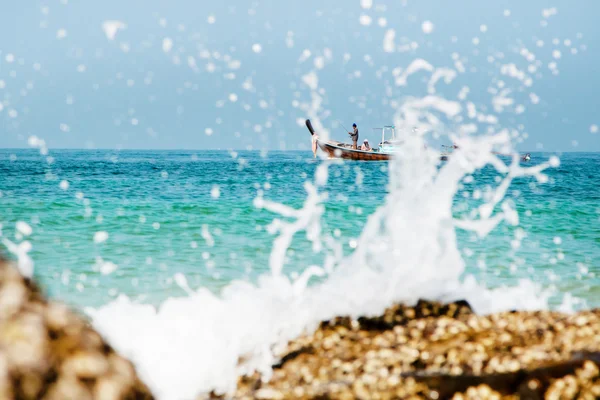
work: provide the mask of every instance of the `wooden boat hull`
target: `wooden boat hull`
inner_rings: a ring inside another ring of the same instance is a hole
[[[391,159],[391,154],[371,151],[356,150],[354,149],[342,147],[332,142],[327,142],[316,139],[318,147],[332,158],[337,158],[354,160],[373,161],[385,161]]]

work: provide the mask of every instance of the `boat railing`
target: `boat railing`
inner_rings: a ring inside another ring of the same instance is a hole
[[[396,140],[395,130],[395,126],[391,125],[387,125],[380,128],[371,128],[375,131],[377,131],[381,130],[381,143],[385,143],[387,139],[388,140]],[[385,138],[387,137],[388,139]]]

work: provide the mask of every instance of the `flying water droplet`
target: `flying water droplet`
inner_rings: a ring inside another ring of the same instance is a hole
[[[423,32],[427,34],[429,34],[433,32],[434,28],[434,24],[430,21],[426,20],[428,21],[424,21],[421,26]]]
[[[33,230],[31,226],[25,222],[23,221],[18,221],[16,224],[16,228],[18,232],[22,234],[24,236],[28,236],[32,234]]]
[[[94,243],[99,244],[103,243],[104,242],[109,238],[109,234],[105,231],[99,231],[94,234]]]
[[[124,30],[127,26],[126,24],[120,21],[116,20],[108,20],[103,22],[102,27],[103,30],[108,40],[114,40],[119,30]]]

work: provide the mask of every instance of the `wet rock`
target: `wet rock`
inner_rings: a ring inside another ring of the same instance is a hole
[[[86,400],[153,399],[150,391],[139,379],[132,364],[117,354],[88,324],[84,318],[72,312],[64,305],[46,300],[39,289],[31,280],[25,279],[12,267],[0,259],[0,399],[35,399],[60,400],[69,399]]]
[[[600,398],[600,311],[592,310],[570,315],[550,311],[532,312],[507,312],[484,316],[475,315],[465,301],[448,304],[420,301],[415,306],[395,305],[387,309],[381,316],[353,319],[341,317],[325,322],[311,335],[299,338],[290,343],[268,382],[263,382],[258,374],[240,379],[234,397],[247,399],[266,394],[288,398],[368,399],[411,398],[444,399],[487,399]]]

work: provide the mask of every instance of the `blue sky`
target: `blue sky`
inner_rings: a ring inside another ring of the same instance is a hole
[[[599,51],[600,30],[596,18],[600,13],[598,1],[457,1],[374,1],[370,8],[361,7],[361,0],[249,1],[158,1],[146,0],[87,2],[76,0],[10,2],[0,15],[0,147],[27,147],[27,138],[34,135],[44,139],[50,148],[207,149],[211,148],[300,149],[310,146],[307,131],[296,123],[307,115],[296,106],[310,97],[301,77],[319,66],[319,56],[327,62],[319,72],[319,85],[325,90],[323,107],[331,115],[324,120],[336,139],[346,139],[345,131],[337,126],[340,119],[346,127],[357,121],[362,137],[377,138],[370,128],[392,123],[393,110],[390,101],[426,95],[427,73],[412,74],[406,86],[394,86],[393,69],[407,67],[414,59],[423,58],[436,68],[456,68],[455,57],[466,67],[452,82],[436,84],[437,95],[454,100],[464,85],[470,88],[468,97],[483,113],[492,114],[489,89],[509,88],[515,103],[500,115],[495,129],[508,126],[527,133],[527,139],[518,146],[522,150],[577,151],[600,151],[600,133],[592,133],[592,125],[600,125],[598,94],[600,90]],[[128,26],[109,41],[101,26],[107,20],[120,20]],[[500,73],[502,66],[512,64],[532,78],[531,85]],[[390,28],[395,31],[394,52],[384,52],[384,36]],[[425,34],[422,24],[430,20],[434,31]],[[529,66],[538,62],[534,72],[526,72]]]

